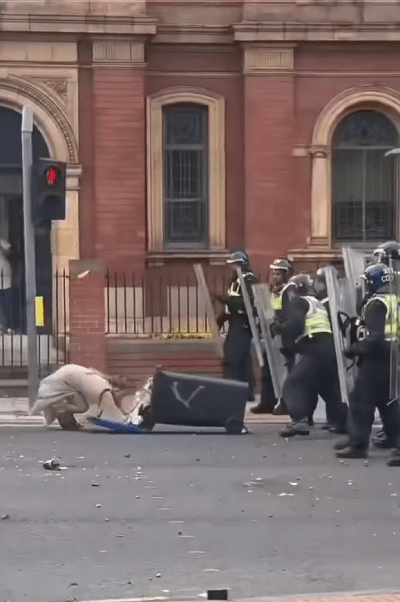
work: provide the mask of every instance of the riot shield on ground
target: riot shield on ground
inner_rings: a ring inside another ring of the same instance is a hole
[[[268,285],[264,284],[253,285],[253,289],[257,311],[259,316],[261,332],[270,370],[272,382],[276,399],[282,399],[282,390],[287,371],[285,365],[285,359],[280,352],[281,342],[281,337],[279,336],[272,338],[270,330],[270,325],[274,317],[274,313],[271,304],[270,291]]]
[[[236,267],[236,269],[240,284],[244,303],[249,322],[250,328],[252,333],[255,349],[260,367],[264,367],[264,362],[262,349],[260,339],[259,332],[255,321],[253,308],[243,275],[242,271],[240,267]]]
[[[216,320],[214,310],[205,278],[202,265],[200,264],[194,264],[194,269],[201,294],[204,300],[207,316],[209,321],[212,334],[216,347],[217,355],[222,359],[224,355],[223,343]]]
[[[342,296],[339,286],[335,270],[332,266],[327,266],[324,270],[331,317],[332,328],[337,362],[339,379],[342,401],[347,404],[349,403],[349,393],[353,386],[353,380],[352,376],[347,369],[347,361],[344,355],[345,340],[339,327],[339,312],[344,312],[344,308],[342,304],[344,291],[342,289]]]

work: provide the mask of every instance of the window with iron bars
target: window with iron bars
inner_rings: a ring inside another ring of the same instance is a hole
[[[164,165],[164,222],[165,226],[164,239],[166,248],[203,248],[207,246],[208,240],[208,141],[207,137],[208,125],[208,108],[198,105],[185,105],[181,104],[166,107],[163,112],[163,143]]]
[[[397,212],[397,177],[396,160],[392,157],[385,158],[386,151],[399,146],[399,137],[396,128],[390,119],[377,111],[359,111],[345,118],[338,127],[334,136],[333,144],[333,232],[335,240],[339,242],[356,242],[360,243],[375,242],[396,238],[397,234],[396,222]]]

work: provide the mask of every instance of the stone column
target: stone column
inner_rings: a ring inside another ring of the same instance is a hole
[[[311,147],[308,152],[312,159],[312,179],[311,202],[311,233],[310,246],[329,248],[331,240],[331,155],[329,147]]]

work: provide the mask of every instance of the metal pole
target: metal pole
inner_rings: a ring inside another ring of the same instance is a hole
[[[32,167],[33,160],[32,149],[33,117],[31,107],[24,106],[22,116],[22,126],[21,130],[22,140],[22,172],[23,194],[24,238],[25,264],[26,302],[26,315],[28,346],[28,366],[29,388],[29,408],[33,406],[37,394],[38,386],[38,372],[37,339],[35,316],[36,278],[35,243],[35,231],[32,216],[31,187]]]

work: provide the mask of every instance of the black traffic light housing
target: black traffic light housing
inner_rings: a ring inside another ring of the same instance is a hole
[[[32,180],[32,194],[33,216],[34,222],[37,224],[54,220],[64,220],[66,216],[66,164],[46,158],[41,158],[34,161],[33,165]]]

